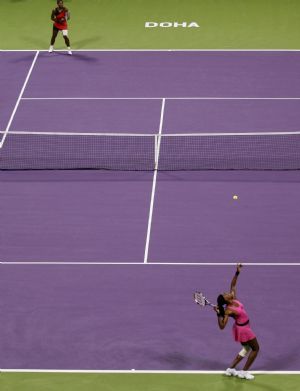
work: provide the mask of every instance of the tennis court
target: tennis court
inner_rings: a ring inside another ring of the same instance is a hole
[[[300,333],[297,323],[300,253],[300,140],[300,52],[296,50],[90,50],[74,50],[72,58],[60,50],[51,54],[44,50],[4,50],[0,52],[1,89],[0,94],[0,203],[1,225],[0,239],[1,283],[0,383],[4,390],[75,390],[81,388],[111,390],[194,390],[204,386],[216,391],[228,388],[297,389],[300,364],[298,349]],[[232,341],[231,325],[221,332],[217,326],[215,313],[209,309],[200,310],[193,302],[192,293],[200,288],[212,300],[228,287],[238,261],[245,263],[238,284],[238,296],[246,306],[262,350],[251,369],[257,375],[253,383],[221,375],[240,347]]]

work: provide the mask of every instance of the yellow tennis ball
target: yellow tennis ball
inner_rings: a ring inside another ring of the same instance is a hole
[[[236,196],[235,194],[233,197],[234,200],[237,200],[238,198],[237,194]]]

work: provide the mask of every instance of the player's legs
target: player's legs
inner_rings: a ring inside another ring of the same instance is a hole
[[[233,361],[230,366],[230,368],[236,368],[237,365],[242,361],[244,357],[243,357],[238,354]]]
[[[70,41],[68,35],[68,30],[62,30],[63,37],[66,45],[68,49],[68,54],[72,54],[70,46]]]
[[[235,370],[236,366],[246,357],[250,350],[250,347],[246,344],[245,343],[243,344],[242,342],[243,348],[238,354],[233,361],[230,366],[225,372],[226,375],[229,376],[236,376],[238,375],[238,371]]]
[[[256,338],[247,342],[247,345],[249,345],[251,349],[251,351],[250,353],[243,369],[245,371],[247,371],[250,367],[256,358],[259,351],[259,345],[257,340]]]
[[[259,349],[259,345],[257,340],[255,337],[255,339],[248,341],[247,344],[251,349],[251,351],[249,355],[243,370],[239,371],[237,376],[242,379],[245,379],[250,380],[254,379],[254,376],[248,372],[248,370],[254,361],[257,356]]]
[[[70,41],[68,37],[69,36],[64,36],[64,39],[67,47],[70,47]]]
[[[57,29],[54,25],[53,27],[53,31],[51,40],[50,45],[53,46],[55,42],[57,35],[59,31],[59,29]]]

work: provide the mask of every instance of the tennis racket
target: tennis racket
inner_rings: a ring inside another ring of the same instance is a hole
[[[204,306],[208,305],[212,307],[215,307],[215,305],[214,305],[208,301],[206,297],[200,292],[194,292],[193,296],[194,298],[195,303],[201,306],[202,307],[206,307]]]

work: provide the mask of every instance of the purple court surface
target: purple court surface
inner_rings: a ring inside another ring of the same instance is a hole
[[[300,370],[300,362],[296,342],[300,337],[295,314],[298,310],[300,273],[298,265],[300,261],[300,171],[158,171],[157,175],[150,171],[0,171],[0,254],[1,268],[0,281],[2,329],[0,336],[0,368],[83,369],[119,369],[204,370],[223,369],[240,349],[232,340],[230,328],[222,332],[217,329],[215,316],[208,308],[202,311],[193,304],[192,292],[200,288],[213,299],[228,287],[234,268],[223,264],[241,261],[251,264],[241,272],[239,295],[247,308],[262,351],[253,369],[272,370]],[[34,63],[35,52],[0,52],[0,131],[10,137],[9,132],[125,133],[155,135],[159,132],[163,134],[270,132],[294,132],[300,129],[300,52],[99,52],[75,52],[71,58],[63,53],[40,53]]]
[[[231,332],[232,320],[224,331],[218,329],[215,313],[209,308],[202,309],[193,302],[192,292],[200,287],[213,301],[219,293],[228,289],[233,272],[233,266],[200,266],[123,265],[59,266],[4,265],[2,269],[0,282],[2,322],[0,340],[2,368],[83,369],[103,369],[214,370],[220,370],[226,367],[241,348],[233,340]],[[299,266],[268,266],[252,267],[248,266],[241,272],[239,283],[238,296],[247,308],[253,329],[261,346],[261,353],[252,369],[271,370],[299,370],[300,364],[297,342],[300,338],[300,330],[297,324],[297,304],[299,296]]]

